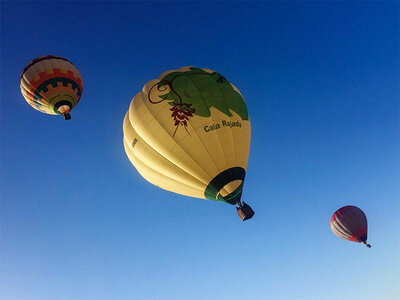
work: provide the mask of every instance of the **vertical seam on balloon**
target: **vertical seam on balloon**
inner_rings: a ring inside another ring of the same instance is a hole
[[[183,147],[175,140],[173,138],[168,132],[155,117],[153,120],[157,121],[160,126],[173,141],[191,158],[201,170],[211,178],[213,177],[207,172],[207,171],[203,169],[197,161],[198,160],[193,159]],[[152,116],[154,117],[154,115],[147,105],[147,102],[142,100],[145,106]],[[204,181],[185,170],[185,172],[189,173],[190,174],[201,182],[202,182],[207,185],[208,183]],[[160,152],[156,149],[152,147],[153,149],[159,153]],[[177,165],[177,167],[178,167],[182,169],[183,168]],[[141,96],[142,95],[145,93],[141,92]]]
[[[354,208],[353,206],[349,206],[349,207],[346,211],[349,222],[347,222],[348,227],[351,229],[352,235],[354,237],[357,235],[358,225],[360,223],[355,213]]]
[[[333,232],[337,235],[338,235],[343,238],[348,239],[349,235],[348,235],[337,221],[338,220],[334,220],[331,224],[331,228]]]
[[[332,224],[333,226],[333,230],[334,228],[336,232],[340,233],[343,237],[347,239],[351,236],[345,229],[345,228],[342,227],[337,220],[337,218]]]
[[[232,143],[232,147],[234,154],[234,165],[237,166],[237,161],[236,156],[235,145],[233,135],[233,130],[231,126],[230,131]],[[227,100],[224,93],[222,89],[219,90],[222,90],[221,93],[223,97],[226,107],[227,111],[230,111],[228,107]],[[230,120],[232,124],[232,119],[233,115],[231,111],[232,116],[227,116],[231,119]],[[233,85],[228,81],[231,86]],[[244,179],[242,181],[244,184]],[[242,137],[242,132],[240,132],[241,134]]]
[[[37,99],[36,101],[34,98],[34,102],[35,101],[41,105],[46,113],[49,114],[51,114],[51,109],[48,104],[46,100],[47,99],[46,96],[42,96],[42,100]],[[35,70],[36,73],[39,74],[41,73],[40,68],[37,66],[40,66],[40,64],[35,64],[32,66],[32,70]],[[47,66],[47,64],[48,60],[44,60],[43,62],[43,66]],[[34,91],[36,94],[36,90],[34,87]],[[50,60],[53,58],[48,59]]]
[[[32,103],[36,106],[37,110],[42,111],[46,113],[46,107],[44,107],[43,103],[39,103],[39,101],[35,100],[35,88],[27,78],[25,78],[25,73],[23,77],[22,76],[23,83],[22,83],[25,90],[27,91],[28,90],[27,86],[28,87],[33,91],[32,96]]]
[[[359,223],[357,218],[353,210],[353,207],[351,207],[348,209],[348,213],[351,225],[352,235],[354,238],[357,234],[357,229],[355,225],[353,225]]]
[[[212,121],[213,122],[214,122],[214,118],[213,120],[211,111],[206,104],[206,103],[200,89],[198,87],[192,78],[189,78],[191,77],[187,75],[184,77],[186,77],[192,82],[199,92],[199,93],[204,104],[206,105],[210,112],[210,117]],[[213,158],[207,148],[203,145],[210,157],[219,171],[220,173],[221,171],[221,170],[218,166]],[[222,153],[225,157],[225,154],[222,147],[221,142],[217,133],[214,131],[217,138],[222,151]],[[191,124],[189,118],[189,123],[192,125],[190,126],[194,129],[193,130],[199,138],[200,142],[201,141],[200,137],[197,132],[193,125]]]
[[[364,227],[364,223],[367,221],[365,215],[362,210],[357,207],[354,206],[351,208],[353,217],[358,223],[360,228],[358,228],[356,234],[357,232],[357,238],[361,238],[360,237],[365,234],[363,233],[361,234],[360,232],[363,227]],[[364,218],[360,217],[363,216],[364,216]]]
[[[351,230],[350,232],[347,228],[346,230],[346,223],[342,220],[338,218],[336,220],[338,224],[346,233],[348,236],[352,236]]]
[[[169,178],[174,181],[178,182],[180,181],[168,175],[161,172],[157,169],[153,167],[152,167],[146,163],[141,159],[129,148],[128,148],[131,153],[140,161],[151,169],[158,173],[159,173],[168,178]],[[173,165],[192,178],[202,184],[204,184],[204,183],[194,176],[190,174],[181,168],[170,161],[172,165]],[[160,155],[164,160],[163,164],[165,164],[168,159],[163,156],[147,143],[146,142],[142,137],[140,137],[144,143],[156,153]],[[139,136],[140,136],[136,131],[130,121],[129,116],[129,112],[127,115],[127,122],[138,135]],[[187,186],[199,191],[203,191],[195,187],[185,184]],[[128,144],[128,143],[125,138],[125,133],[124,135],[124,142]],[[124,130],[124,126],[123,124],[123,128]]]
[[[192,79],[188,76],[187,76],[193,83],[195,85],[199,92],[202,100],[205,106],[206,105],[208,107],[207,103],[204,98],[201,92],[201,89],[199,89],[193,79]],[[221,143],[221,140],[217,132],[215,130],[215,135],[217,136],[218,142],[221,148],[223,156],[225,157],[226,156],[225,153],[224,148]],[[210,113],[210,117],[213,123],[214,123],[214,120],[212,116],[211,109],[209,108]],[[229,167],[227,164],[225,170],[229,169]],[[227,194],[229,194],[231,193],[224,189]],[[225,176],[224,176],[225,179],[228,179]],[[219,111],[219,109],[216,109],[215,107],[215,109]],[[220,168],[219,170],[221,172],[222,172]],[[232,130],[229,131],[232,133]],[[224,102],[225,104],[226,106],[226,102]],[[221,192],[222,188],[219,192]],[[229,111],[228,108],[227,110]],[[229,180],[225,180],[227,181]]]
[[[340,209],[336,217],[336,221],[338,225],[339,226],[343,229],[350,238],[352,235],[352,231],[346,228],[350,228],[350,227],[347,223],[345,219],[345,215],[347,215],[347,210],[342,210]]]
[[[194,80],[188,75],[185,76],[192,82],[199,92],[199,93],[204,104],[208,107],[207,103],[204,98],[202,94],[201,89],[199,89]],[[218,142],[220,146],[223,155],[225,158],[225,153],[222,146],[221,141],[217,132],[215,131],[214,130],[216,137],[217,135]],[[219,171],[220,173],[222,172],[221,170],[215,162],[208,150],[205,146],[204,147]],[[210,118],[214,124],[214,120],[212,116],[211,110],[209,107],[210,114]],[[193,129],[196,133],[198,135],[195,128],[191,125]],[[230,168],[228,167],[230,166],[226,166],[226,169]],[[211,73],[206,72],[209,74]]]
[[[186,173],[186,174],[190,176],[196,180],[200,183],[206,185],[206,183],[205,183],[185,170],[183,170],[183,169],[172,162],[170,161],[171,163],[179,169]],[[190,186],[194,189],[198,190],[203,193],[203,189],[201,190],[198,189],[192,186]],[[171,151],[175,148],[178,144],[176,144],[172,147]],[[163,165],[169,160],[167,159],[163,156],[165,158],[165,162],[164,160]],[[170,176],[166,176],[174,180],[178,182],[179,181],[172,178]],[[160,155],[162,156],[161,153]],[[206,173],[208,174],[207,171]]]
[[[174,181],[184,186],[197,191],[201,194],[203,190],[200,190],[194,187],[188,185],[172,178],[161,173],[157,170],[151,167],[143,161],[136,156],[133,151],[130,150],[128,142],[124,139],[124,145],[133,156],[141,163],[151,171],[154,171],[156,176],[159,179],[163,177],[167,177],[168,178],[172,181]],[[156,181],[158,180],[152,180],[150,181],[148,176],[146,177],[135,167],[139,174],[150,183],[157,186]],[[170,192],[175,192],[165,188],[158,185],[161,188]],[[130,158],[128,157],[129,161],[134,165]],[[155,181],[154,183],[151,181]]]
[[[127,122],[131,128],[135,131],[142,140],[144,144],[145,144],[164,159],[164,160],[161,167],[161,170],[163,165],[168,161],[178,169],[179,169],[188,176],[192,179],[193,179],[199,183],[204,184],[204,183],[197,178],[187,172],[167,159],[167,158],[163,156],[152,147],[137,133],[129,119],[129,113],[126,114]],[[131,153],[140,161],[151,169],[174,181],[179,182],[179,180],[159,171],[159,169],[157,168],[152,167],[146,163],[141,159],[129,148],[128,148]],[[125,126],[123,123],[124,143],[128,143],[128,141],[126,141],[125,134]],[[184,185],[188,186],[198,191],[202,191],[195,187],[187,184]],[[124,121],[125,123],[125,118]]]
[[[366,220],[363,219],[365,218],[366,219],[365,215],[362,210],[358,208],[354,209],[356,207],[352,208],[352,212],[353,212],[356,218],[359,223],[359,224],[363,224]],[[361,215],[364,215],[364,218],[362,218],[361,219]],[[359,212],[361,213],[359,214],[357,214],[356,211]]]
[[[53,68],[51,61],[54,59],[50,59],[48,60],[44,60],[43,63],[46,68],[45,72],[50,69],[51,71]],[[51,107],[49,102],[47,101],[46,100],[46,104],[49,110],[51,110]],[[47,97],[46,99],[48,100]]]
[[[221,171],[221,169],[220,169],[210,153],[203,143],[203,146],[205,150],[209,156],[211,160],[214,164],[216,168],[220,173]],[[196,130],[196,129],[192,124],[189,118],[188,122],[191,126],[194,132],[198,138],[201,143],[202,141]],[[194,81],[187,75],[184,76],[186,77],[193,82],[193,83],[199,91],[202,99],[203,99],[203,102],[205,102],[201,94],[200,90],[196,85]],[[209,175],[211,179],[214,177],[203,169],[203,171]],[[183,147],[176,141],[176,142],[183,150]],[[196,161],[199,166],[201,165]],[[218,134],[217,136],[218,140],[219,140]],[[222,153],[224,154],[223,150],[222,148]],[[211,113],[210,111],[210,115],[211,117]],[[185,149],[184,151],[187,153]],[[213,120],[212,117],[211,119]],[[195,161],[193,158],[192,159]],[[160,81],[160,78],[159,79]],[[220,141],[219,142],[220,144]]]
[[[235,145],[233,135],[233,131],[232,126],[229,131],[230,131],[231,138],[232,142],[232,147],[234,154],[234,166],[236,166],[238,165],[236,157]],[[228,116],[230,120],[231,124],[232,122],[233,114],[232,113],[228,107],[227,100],[225,95],[223,91],[224,90],[220,88],[221,93],[224,100],[227,111],[229,111],[232,115],[232,116]],[[235,170],[236,174],[238,172],[236,168]],[[242,132],[240,132],[241,137],[242,136]],[[242,183],[244,183],[244,179],[243,178]],[[228,80],[229,84],[232,84],[229,82]]]
[[[77,86],[78,92],[80,88],[80,93],[79,98],[77,94],[76,97],[72,97],[73,99],[71,110],[77,105],[82,95],[83,91],[83,81],[80,75],[80,72],[79,74],[74,72],[74,68],[75,69],[79,72],[79,71],[74,64],[67,60],[62,62],[62,63],[68,65],[68,69],[67,70],[71,71],[73,75],[72,76],[73,80],[72,80]],[[79,85],[79,81],[75,78],[80,78],[81,86]],[[74,88],[73,91],[75,91]]]
[[[55,68],[56,68],[58,67],[54,65],[54,60],[56,59],[50,59],[45,61],[48,62],[50,66],[52,72],[53,71],[54,73]],[[54,104],[51,104],[49,100],[48,102],[49,108],[50,109],[53,111],[54,111]]]
[[[231,113],[232,115],[232,116],[227,115],[232,123],[233,114],[232,113],[228,106],[228,102],[224,93],[224,90],[220,88],[219,89],[219,90],[221,94],[224,101],[225,106],[227,111]],[[231,138],[234,154],[234,163],[236,167],[236,157],[234,140],[233,135],[232,126],[230,131]],[[229,84],[232,84],[229,82],[228,80]],[[218,72],[217,74],[219,75]]]
[[[137,156],[136,157],[135,153],[128,148],[129,150],[137,159],[151,170],[152,170],[158,174],[170,179],[172,181],[178,182],[181,183],[186,186],[198,191],[201,193],[203,191],[191,185],[182,182],[177,179],[170,176],[166,174],[161,172],[160,169],[152,167]],[[199,183],[204,184],[204,183],[194,176],[181,168],[170,161],[171,163],[183,172],[190,176],[199,182]],[[141,138],[144,143],[145,143],[156,152],[166,160],[162,163],[165,164],[165,161],[169,160],[163,156],[143,140],[142,136]],[[124,137],[124,142],[128,144],[128,142],[127,142]]]

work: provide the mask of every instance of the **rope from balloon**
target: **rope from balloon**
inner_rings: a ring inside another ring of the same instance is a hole
[[[362,244],[366,245],[367,248],[371,248],[371,245],[367,243],[365,242],[367,241],[361,241]]]

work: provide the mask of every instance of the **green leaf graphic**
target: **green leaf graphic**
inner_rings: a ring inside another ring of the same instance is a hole
[[[231,110],[236,113],[244,120],[248,120],[248,112],[243,97],[233,89],[232,85],[221,75],[217,72],[209,73],[201,69],[192,67],[190,71],[182,72],[173,72],[164,77],[158,84],[158,89],[161,90],[164,86],[169,86],[168,92],[159,96],[162,99],[168,101],[171,106],[184,103],[191,104],[191,107],[194,108],[194,114],[203,117],[210,117],[210,109],[212,106],[228,116],[232,116]]]

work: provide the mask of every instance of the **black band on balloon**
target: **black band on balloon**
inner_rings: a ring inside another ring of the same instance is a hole
[[[240,167],[235,167],[226,170],[220,173],[215,177],[211,181],[208,185],[206,189],[204,194],[205,198],[209,199],[222,201],[234,205],[240,202],[243,186],[243,182],[231,193],[225,196],[218,194],[221,189],[226,185],[231,182],[236,180],[240,180],[244,181],[246,171]]]
[[[77,82],[71,79],[64,77],[54,77],[56,78],[51,78],[41,83],[36,89],[34,93],[37,98],[43,98],[40,94],[41,90],[42,91],[46,93],[48,92],[48,87],[50,84],[53,88],[57,88],[59,82],[61,82],[65,88],[66,86],[67,88],[68,84],[71,84],[73,90],[77,89],[77,97],[80,98],[82,92]]]

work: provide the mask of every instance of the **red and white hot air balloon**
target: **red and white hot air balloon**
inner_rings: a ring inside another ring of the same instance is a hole
[[[366,216],[363,211],[359,208],[355,206],[344,206],[336,211],[332,216],[330,222],[330,226],[334,234],[341,238],[345,239],[350,241],[359,242],[365,245],[369,248],[371,247],[367,242],[367,220]]]

